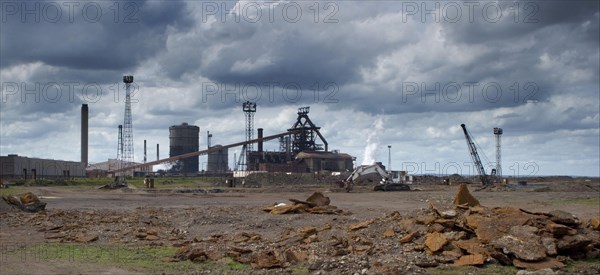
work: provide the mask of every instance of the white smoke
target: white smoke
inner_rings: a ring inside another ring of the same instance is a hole
[[[379,150],[380,144],[379,136],[385,131],[383,120],[383,118],[380,114],[376,119],[372,125],[366,141],[367,144],[365,148],[363,158],[362,165],[371,165],[376,163],[375,157]]]

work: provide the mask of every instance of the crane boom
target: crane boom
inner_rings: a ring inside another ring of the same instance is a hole
[[[479,176],[481,181],[484,186],[490,185],[491,184],[491,180],[490,179],[487,175],[480,159],[474,142],[467,130],[465,124],[461,124],[465,137],[470,154],[473,161],[478,171]]]

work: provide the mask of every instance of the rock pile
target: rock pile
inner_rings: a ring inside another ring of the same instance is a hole
[[[27,212],[37,212],[45,210],[46,204],[45,202],[41,202],[38,197],[34,194],[30,192],[26,192],[18,196],[12,196],[2,197],[2,200],[13,207],[21,210]]]
[[[428,268],[443,265],[468,266],[481,266],[491,263],[514,266],[521,269],[561,269],[568,261],[587,258],[600,258],[600,219],[596,218],[584,223],[571,214],[561,211],[553,211],[549,213],[536,213],[512,207],[489,208],[482,206],[469,192],[466,186],[462,185],[458,189],[453,209],[442,209],[433,205],[427,210],[412,216],[403,216],[397,212],[385,216],[343,226],[326,224],[321,228],[309,226],[302,228],[285,230],[277,240],[270,240],[258,234],[246,233],[240,236],[229,237],[220,235],[186,245],[175,257],[176,260],[188,260],[196,261],[232,259],[239,262],[250,264],[255,268],[284,268],[297,263],[307,265],[311,270],[351,272],[365,270],[369,273],[390,273],[423,272],[418,268]],[[328,205],[329,200],[324,200],[322,194],[316,193],[305,201],[292,200],[296,204],[270,207],[264,210],[275,214],[286,213],[310,213],[311,208]],[[318,203],[313,198],[319,198]]]

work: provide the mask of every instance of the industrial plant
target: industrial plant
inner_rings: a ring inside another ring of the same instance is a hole
[[[123,124],[117,125],[116,145],[116,156],[107,156],[106,161],[95,163],[89,163],[89,107],[86,103],[81,106],[81,162],[71,162],[56,160],[31,159],[15,155],[1,157],[1,177],[6,178],[71,177],[113,177],[163,175],[192,177],[197,176],[222,176],[242,178],[254,173],[328,173],[352,175],[346,179],[346,183],[356,180],[358,176],[365,176],[369,173],[381,178],[381,184],[397,184],[412,183],[413,179],[406,171],[393,171],[379,163],[354,167],[355,157],[337,150],[330,150],[330,145],[321,132],[321,128],[309,118],[310,106],[298,107],[296,120],[290,122],[291,127],[266,136],[262,127],[255,128],[254,117],[258,110],[256,102],[245,101],[241,105],[245,123],[244,136],[240,136],[240,142],[225,145],[213,143],[213,133],[206,131],[206,149],[200,149],[200,126],[189,124],[185,122],[168,127],[169,147],[169,154],[167,158],[160,159],[160,145],[156,143],[156,160],[148,161],[147,150],[147,140],[143,139],[143,161],[134,161],[134,135],[133,116],[131,108],[131,96],[134,77],[126,74],[122,79],[125,87],[125,101],[123,117]],[[503,132],[501,128],[493,128],[496,142],[496,166],[488,176],[478,155],[474,140],[463,123],[462,126],[470,153],[482,183],[487,186],[502,176],[500,139]],[[278,150],[264,151],[264,142],[274,140],[279,143]],[[232,157],[234,165],[230,166],[230,148],[240,148],[241,153]],[[169,168],[159,173],[153,170],[157,164]],[[207,155],[206,162],[200,163],[199,156]]]

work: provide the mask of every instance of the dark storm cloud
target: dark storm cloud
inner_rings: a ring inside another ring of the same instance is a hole
[[[52,1],[2,1],[2,47],[1,51],[2,59],[0,66],[4,69],[8,66],[37,61],[53,66],[77,69],[110,70],[121,70],[134,68],[142,61],[153,55],[164,47],[167,27],[186,28],[190,22],[186,13],[184,2],[132,1],[125,2],[93,1],[63,3]]]

